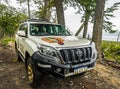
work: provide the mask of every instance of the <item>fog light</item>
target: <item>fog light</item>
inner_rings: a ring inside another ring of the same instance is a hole
[[[61,68],[57,68],[56,70],[57,72],[61,72]]]

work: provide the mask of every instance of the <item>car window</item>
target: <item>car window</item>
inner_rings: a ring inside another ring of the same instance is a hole
[[[30,34],[33,36],[54,36],[52,35],[59,36],[67,36],[71,34],[66,30],[66,29],[59,25],[47,24],[30,24]]]

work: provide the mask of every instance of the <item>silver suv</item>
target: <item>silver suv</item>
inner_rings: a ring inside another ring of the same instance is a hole
[[[18,60],[23,60],[25,63],[26,68],[27,76],[29,83],[32,87],[35,87],[37,85],[38,77],[39,77],[44,73],[49,73],[55,76],[61,76],[66,77],[78,74],[83,73],[90,70],[94,68],[96,60],[97,54],[95,47],[95,44],[89,40],[81,38],[79,38],[70,34],[70,32],[60,25],[59,24],[51,23],[48,22],[35,19],[31,19],[26,21],[21,24],[16,35],[15,44],[16,51],[18,56]]]

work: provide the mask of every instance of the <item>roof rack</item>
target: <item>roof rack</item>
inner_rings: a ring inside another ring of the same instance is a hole
[[[28,19],[23,22],[43,22],[44,21],[45,22],[49,22],[49,20],[44,18],[45,19],[41,18],[42,19]]]

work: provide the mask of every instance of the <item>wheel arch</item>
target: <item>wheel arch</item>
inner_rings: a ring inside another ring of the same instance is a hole
[[[29,52],[26,51],[25,54],[25,66],[27,66],[27,60],[30,56]]]
[[[15,50],[17,50],[17,43],[16,40],[14,46],[15,44]]]

